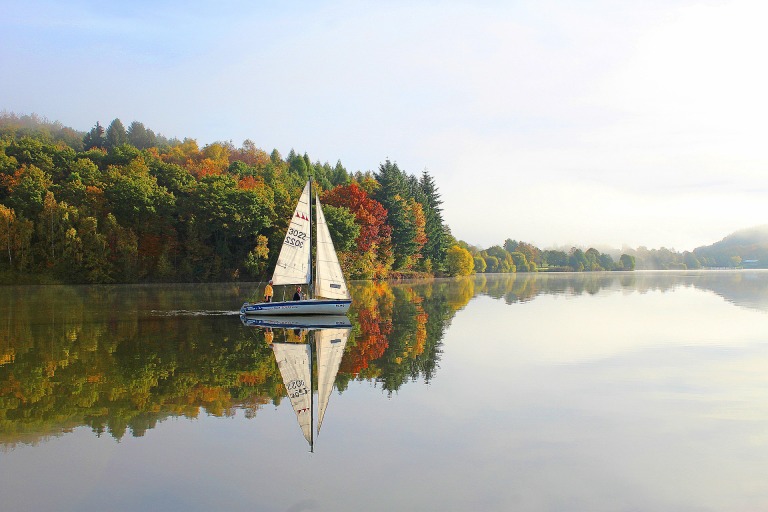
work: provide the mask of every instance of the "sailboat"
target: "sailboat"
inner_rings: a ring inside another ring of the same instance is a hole
[[[314,282],[312,281],[311,204],[312,181],[310,179],[305,186],[295,209],[280,252],[272,279],[272,285],[314,285],[314,298],[297,301],[281,301],[254,303],[245,302],[239,311],[245,315],[344,315],[349,310],[351,299],[326,222],[318,196],[315,197],[316,207],[317,241]]]
[[[274,341],[271,345],[290,401],[303,434],[310,446],[310,451],[314,451],[314,435],[313,426],[315,412],[312,385],[313,344],[317,360],[318,385],[317,434],[319,435],[325,413],[328,405],[350,330],[349,328],[322,328],[301,330],[298,341]]]

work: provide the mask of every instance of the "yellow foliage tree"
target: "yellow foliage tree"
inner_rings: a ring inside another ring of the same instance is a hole
[[[474,270],[474,259],[470,252],[458,245],[454,245],[448,249],[446,257],[446,267],[449,275],[456,276],[463,276],[472,274]]]

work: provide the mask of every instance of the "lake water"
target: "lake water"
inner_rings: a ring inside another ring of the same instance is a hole
[[[236,312],[243,299],[258,292],[252,284],[0,288],[0,511],[211,511],[393,511],[751,511],[768,509],[768,271],[656,272],[490,276],[398,284],[354,283],[350,330],[342,332],[346,339],[320,432],[316,428],[319,393],[314,391],[311,448],[290,402],[273,347],[294,346],[321,333],[244,326]],[[313,389],[324,371],[312,357]]]

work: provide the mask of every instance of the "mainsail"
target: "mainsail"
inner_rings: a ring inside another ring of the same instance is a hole
[[[350,297],[344,278],[318,197],[316,197],[317,237],[315,296],[330,299],[349,299]]]
[[[311,379],[311,347],[309,343],[274,343],[272,346],[281,375],[300,427],[306,440],[312,445],[312,402]]]
[[[315,332],[315,339],[317,356],[318,374],[318,398],[319,406],[317,432],[319,433],[323,419],[330,397],[349,334],[349,329],[322,329]]]
[[[310,221],[310,183],[308,182],[305,186],[295,210],[280,252],[273,277],[273,285],[300,284],[310,283],[311,271],[310,252],[311,248]]]

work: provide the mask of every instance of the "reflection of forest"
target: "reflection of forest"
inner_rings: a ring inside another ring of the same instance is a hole
[[[232,306],[242,300],[243,290],[237,285],[176,285],[172,286],[60,287],[0,288],[0,446],[34,442],[82,425],[118,438],[129,432],[138,437],[158,422],[170,416],[231,415],[239,408],[252,418],[264,404],[278,404],[287,395],[275,361],[261,329],[244,327],[235,315],[210,310],[221,304]],[[540,294],[573,294],[632,291],[642,293],[653,290],[666,291],[682,286],[709,290],[738,305],[768,312],[768,272],[728,272],[541,274],[483,275],[466,279],[421,281],[412,283],[353,283],[352,330],[336,380],[336,388],[343,392],[352,380],[370,380],[389,394],[413,379],[431,380],[440,359],[442,337],[454,314],[478,294],[486,295],[512,303],[531,300]]]
[[[691,287],[713,292],[729,302],[742,307],[768,311],[768,272],[762,270],[744,271],[669,271],[631,272],[563,273],[541,274],[532,273],[502,274],[490,276],[480,275],[474,279],[475,293],[503,299],[508,303],[522,302],[530,300],[541,294],[554,295],[568,295],[593,294],[603,291],[630,291],[644,293],[651,291],[667,292],[680,287]]]
[[[252,418],[265,403],[278,404],[287,395],[274,358],[261,329],[242,326],[237,316],[204,309],[220,302],[235,304],[243,297],[236,285],[204,286],[87,287],[25,287],[1,289],[0,300],[0,445],[8,447],[18,443],[31,443],[85,424],[98,433],[107,432],[118,440],[128,432],[140,436],[159,421],[172,416],[196,417],[201,411],[213,415],[232,415],[239,408]],[[443,332],[452,315],[471,298],[471,288],[452,286],[448,280],[409,285],[361,284],[354,287],[354,306],[349,315],[354,325],[335,384],[342,392],[353,379],[375,380],[389,393],[413,378],[430,379],[435,371]]]

